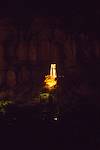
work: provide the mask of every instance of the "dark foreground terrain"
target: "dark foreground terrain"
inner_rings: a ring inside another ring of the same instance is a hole
[[[0,119],[0,139],[1,139],[0,143],[3,147],[3,148],[7,147],[10,149],[25,149],[25,148],[29,150],[32,148],[33,149],[47,149],[45,150],[52,149],[62,149],[60,150],[67,149],[67,150],[74,149],[78,149],[82,150],[89,149],[87,150],[92,149],[96,150],[99,149],[100,139],[99,135],[100,123],[99,115],[100,113],[99,106],[97,109],[95,105],[88,103],[88,101],[81,101],[81,103],[77,102],[77,103],[73,109],[68,109],[67,107],[69,106],[64,107],[62,111],[59,114],[55,116],[55,114],[51,112],[43,113],[43,106],[38,105],[36,106],[19,106],[13,105],[8,108],[5,114],[1,114]]]

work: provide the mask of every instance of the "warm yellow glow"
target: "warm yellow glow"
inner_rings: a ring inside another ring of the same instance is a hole
[[[51,89],[55,88],[55,87],[57,83],[57,80],[52,76],[48,75],[46,76],[45,77],[45,82],[44,80],[45,84],[45,87],[49,89]]]
[[[49,95],[49,93],[40,93],[40,98],[43,99],[48,99]]]
[[[50,75],[46,75],[45,78],[44,82],[45,84],[45,88],[50,89],[48,90],[55,89],[56,88],[57,82],[57,78],[56,80],[57,76],[56,69],[56,64],[51,64],[50,71]]]

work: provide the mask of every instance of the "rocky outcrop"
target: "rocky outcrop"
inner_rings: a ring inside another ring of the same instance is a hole
[[[23,26],[21,28],[17,25],[13,23],[13,20],[9,19],[1,20],[0,23],[0,87],[3,88],[10,88],[12,89],[18,87],[19,83],[28,85],[27,84],[27,83],[32,82],[36,85],[36,83],[40,84],[43,80],[44,74],[47,74],[50,63],[57,63],[58,69],[59,74],[67,74],[67,72],[71,72],[69,74],[80,71],[76,69],[85,68],[85,66],[87,66],[91,65],[91,64],[95,66],[99,62],[100,56],[100,41],[99,37],[95,34],[93,33],[89,34],[91,33],[80,32],[82,33],[74,32],[68,32],[64,24],[64,18],[62,17],[59,18],[55,17],[33,17],[33,18],[30,22],[29,26],[27,28]]]

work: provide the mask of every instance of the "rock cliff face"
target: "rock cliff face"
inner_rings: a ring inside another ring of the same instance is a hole
[[[68,32],[64,24],[64,20],[61,16],[61,18],[53,17],[34,17],[30,22],[30,23],[27,28],[23,26],[21,27],[13,23],[13,20],[10,19],[0,20],[0,87],[2,88],[4,87],[15,88],[20,85],[26,83],[32,83],[37,84],[34,82],[40,83],[42,80],[44,75],[48,73],[48,68],[50,67],[50,63],[57,63],[58,69],[58,73],[61,74],[61,73],[65,74],[71,70],[77,71],[77,68],[83,68],[88,65],[98,63],[100,58],[100,40],[98,36],[94,33],[89,34],[91,33],[80,32],[82,33],[74,32]]]

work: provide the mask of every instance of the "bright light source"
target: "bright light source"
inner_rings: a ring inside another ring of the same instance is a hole
[[[50,71],[50,76],[53,76],[55,79],[57,77],[56,68],[56,64],[51,64]]]
[[[57,76],[56,69],[56,64],[51,64],[50,71],[50,75],[46,75],[45,78],[44,83],[45,81],[45,87],[49,89],[49,90],[54,89],[57,84],[57,79],[56,81]]]
[[[57,83],[57,80],[52,76],[48,75],[44,77],[46,78],[44,82],[45,82],[46,85],[44,86],[49,89],[53,89],[54,87]]]
[[[53,119],[56,121],[59,119],[56,117]]]

